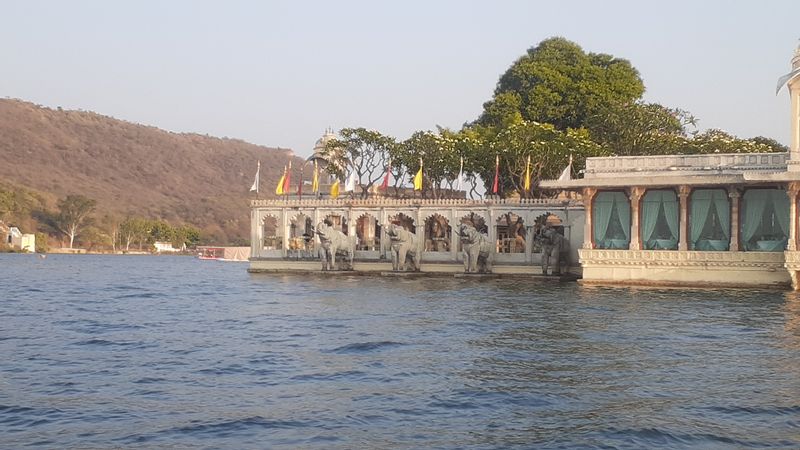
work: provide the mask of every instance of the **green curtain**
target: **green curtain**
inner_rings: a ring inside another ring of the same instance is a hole
[[[707,222],[710,218],[712,199],[713,201],[713,191],[709,190],[696,190],[692,192],[690,204],[690,247],[693,251],[695,249]]]
[[[679,236],[679,204],[674,191],[662,191],[662,199],[664,210],[664,216],[673,239],[677,243]]]
[[[618,217],[626,240],[630,245],[631,219],[631,211],[630,202],[627,196],[621,192],[616,192]]]
[[[784,239],[788,238],[789,234],[789,199],[787,191],[777,190],[773,190],[770,195],[772,198],[775,217],[777,223],[783,233]]]
[[[642,243],[644,242],[646,248],[653,248],[649,243],[653,237],[653,232],[655,230],[662,204],[662,198],[661,191],[648,191],[645,195],[642,203],[641,214],[641,222],[640,227]]]
[[[770,201],[769,194],[770,190],[760,189],[750,189],[745,192],[742,198],[744,211],[741,222],[742,241],[745,245],[745,250],[750,250],[755,248],[750,244],[761,225],[762,217],[768,201]]]
[[[595,244],[600,248],[606,248],[606,235],[611,219],[614,207],[615,199],[612,192],[602,192],[597,194],[592,210],[592,215],[594,239]]]
[[[730,217],[730,205],[727,191],[721,189],[712,190],[712,196],[718,219],[723,233],[726,239],[730,240],[730,232],[731,228]]]

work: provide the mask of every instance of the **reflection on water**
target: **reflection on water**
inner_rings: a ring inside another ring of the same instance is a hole
[[[719,448],[800,447],[800,298],[795,293],[776,291],[647,289],[584,287],[573,284],[541,284],[512,280],[403,279],[248,275],[245,266],[174,257],[54,256],[43,261],[26,255],[2,255],[0,354],[9,356],[0,360],[0,441],[3,447],[70,447],[353,448],[357,447],[530,448]]]

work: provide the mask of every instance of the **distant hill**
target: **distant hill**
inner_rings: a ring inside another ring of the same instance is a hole
[[[90,112],[53,109],[18,100],[0,99],[0,182],[23,187],[41,195],[52,202],[68,194],[80,194],[98,201],[97,214],[129,215],[163,219],[175,224],[186,223],[196,226],[213,242],[228,243],[249,239],[249,199],[255,196],[248,192],[255,175],[256,161],[261,160],[261,197],[274,197],[274,187],[290,157],[297,169],[303,160],[293,156],[291,150],[258,146],[240,140],[166,131],[153,127],[128,122]]]

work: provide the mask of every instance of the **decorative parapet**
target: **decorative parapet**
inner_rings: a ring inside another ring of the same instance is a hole
[[[582,207],[582,203],[576,200],[560,199],[484,199],[480,200],[464,199],[398,199],[381,197],[362,199],[269,199],[251,200],[251,207],[391,207],[482,207],[501,206],[518,207],[537,206],[570,207]]]
[[[721,252],[687,251],[623,250],[591,249],[578,249],[581,264],[585,267],[598,266],[656,266],[683,267],[691,266],[696,267],[747,267],[776,269],[784,267],[785,257],[783,252]],[[798,260],[800,262],[800,252],[796,252]]]
[[[661,172],[665,175],[695,174],[714,173],[740,173],[744,171],[765,172],[778,172],[786,170],[789,157],[789,152],[775,153],[721,154],[686,155],[631,156],[613,157],[599,157],[587,158],[584,178],[604,178],[618,176],[628,176],[635,174]]]

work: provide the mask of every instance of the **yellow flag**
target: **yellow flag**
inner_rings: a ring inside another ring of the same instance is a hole
[[[315,160],[314,162],[314,168],[312,182],[312,192],[316,194],[319,190],[319,179],[317,162]]]
[[[277,195],[281,195],[285,194],[284,189],[285,180],[286,176],[286,172],[287,170],[285,166],[284,171],[284,172],[280,179],[278,183],[275,191]]]
[[[530,159],[530,155],[528,155],[526,167],[526,171],[524,183],[524,190],[529,191],[531,188],[531,174]]]
[[[413,180],[414,186],[414,190],[422,191],[423,187],[423,167],[422,160],[420,157],[420,167]]]
[[[340,184],[338,178],[333,184],[330,189],[330,197],[334,199],[338,198],[339,194],[339,190]]]

